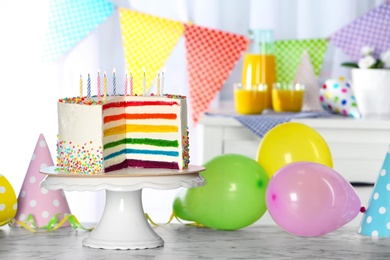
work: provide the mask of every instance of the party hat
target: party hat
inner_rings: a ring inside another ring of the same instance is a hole
[[[374,187],[371,196],[368,206],[365,212],[358,230],[358,233],[369,236],[378,237],[390,237],[390,147],[389,145],[382,168],[381,168]]]
[[[40,135],[30,162],[24,181],[18,197],[18,209],[15,218],[16,222],[16,226],[18,226],[18,221],[25,222],[31,214],[37,226],[40,227],[47,225],[50,220],[58,214],[58,220],[61,221],[65,215],[70,214],[70,210],[63,190],[50,191],[40,186],[41,180],[42,182],[46,175],[39,173],[40,169],[54,165],[44,136],[41,133]],[[69,225],[67,222],[63,226]]]
[[[313,66],[310,60],[310,57],[307,51],[305,50],[302,55],[298,68],[295,75],[294,82],[306,85],[305,86],[305,92],[303,105],[302,110],[305,111],[322,111],[323,109],[319,101],[319,95],[320,87],[319,87],[316,74],[315,74]]]

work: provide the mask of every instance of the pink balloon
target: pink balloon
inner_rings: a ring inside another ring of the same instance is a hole
[[[361,205],[360,200],[351,184],[335,171],[327,166],[318,163],[310,162],[296,162],[287,165],[278,170],[269,181],[266,192],[266,204],[269,212],[274,221],[282,228],[290,233],[301,236],[321,236],[337,229],[341,227],[356,217],[360,210]]]

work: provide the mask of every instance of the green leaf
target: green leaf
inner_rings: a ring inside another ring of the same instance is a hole
[[[357,63],[349,62],[345,62],[341,64],[341,66],[353,68],[359,68],[358,64]]]
[[[379,69],[383,68],[384,64],[382,61],[378,60],[377,61],[371,68],[375,68]]]

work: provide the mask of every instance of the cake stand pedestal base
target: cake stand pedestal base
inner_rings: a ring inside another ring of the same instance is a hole
[[[160,247],[164,245],[164,241],[152,228],[149,224],[145,216],[142,205],[142,190],[132,191],[126,191],[122,192],[118,191],[112,191],[106,190],[106,202],[104,211],[101,219],[96,227],[82,242],[84,246],[95,248],[112,249],[143,249]]]
[[[127,169],[114,172],[109,174],[81,175],[67,174],[57,167],[53,166],[41,169],[40,172],[47,175],[40,185],[49,190],[55,190],[62,189],[68,191],[93,191],[106,190],[106,200],[104,210],[101,219],[92,232],[83,239],[82,244],[88,247],[106,249],[120,249],[124,250],[133,249],[143,249],[160,247],[164,245],[163,239],[155,232],[146,219],[142,204],[142,188],[150,188],[163,190],[181,188],[179,187],[190,188],[204,185],[204,180],[199,173],[206,168],[199,166],[191,165],[185,170],[153,169]]]

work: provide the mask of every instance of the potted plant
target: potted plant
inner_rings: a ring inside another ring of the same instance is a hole
[[[343,66],[352,68],[351,72],[352,82],[353,82],[352,87],[360,113],[364,116],[371,115],[390,115],[390,50],[383,52],[377,57],[374,56],[374,47],[366,46],[361,49],[363,57],[356,62],[347,62],[340,64]]]

